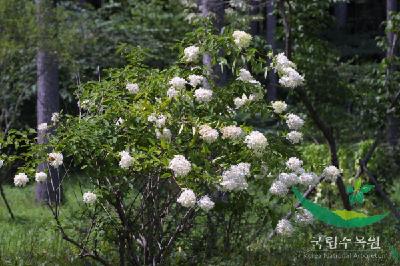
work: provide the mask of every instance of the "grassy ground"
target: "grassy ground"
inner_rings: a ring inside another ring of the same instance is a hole
[[[5,193],[16,218],[12,221],[3,202],[0,198],[0,265],[83,265],[82,261],[77,258],[72,246],[61,238],[59,234],[55,230],[51,214],[48,208],[35,202],[34,197],[34,185],[21,189],[5,186]],[[66,204],[62,211],[72,212],[76,203],[74,192],[80,189],[74,184],[65,186],[67,188],[65,192]]]

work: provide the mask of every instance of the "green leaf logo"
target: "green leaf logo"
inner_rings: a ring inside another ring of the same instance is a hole
[[[342,228],[347,228],[364,227],[378,222],[385,218],[388,214],[388,212],[380,215],[368,216],[362,213],[357,212],[353,211],[339,210],[332,211],[327,208],[323,207],[308,200],[302,195],[296,187],[292,187],[292,190],[296,197],[304,208],[305,208],[313,214],[314,218],[323,222],[329,225]]]

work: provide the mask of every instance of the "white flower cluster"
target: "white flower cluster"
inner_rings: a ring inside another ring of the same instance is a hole
[[[58,123],[60,118],[60,114],[58,112],[54,112],[53,114],[52,112],[51,120],[54,124]]]
[[[137,94],[139,92],[139,88],[138,84],[136,84],[128,83],[127,85],[126,83],[126,88],[130,94]]]
[[[272,183],[272,184],[269,190],[270,193],[274,195],[281,196],[285,196],[288,192],[289,191],[287,187],[282,181],[276,180]]]
[[[272,106],[274,113],[279,114],[280,114],[286,111],[287,107],[287,104],[283,101],[273,101],[272,104]]]
[[[292,131],[287,134],[286,139],[290,141],[293,144],[297,144],[301,142],[303,138],[303,134],[300,132],[296,131]]]
[[[39,172],[35,174],[35,181],[39,183],[45,182],[47,179],[47,174],[43,172]]]
[[[282,86],[290,88],[294,88],[300,86],[304,84],[304,77],[299,74],[296,70],[296,65],[287,58],[284,54],[285,53],[279,53],[275,58],[275,67],[278,72],[280,76],[279,82]]]
[[[299,130],[304,124],[304,120],[300,118],[300,117],[296,115],[291,113],[286,116],[286,123],[289,128],[289,129],[294,130]]]
[[[202,125],[201,127],[200,125],[199,135],[200,133],[200,138],[204,140],[205,142],[210,143],[211,143],[215,142],[218,138],[219,134],[217,130],[210,127],[211,126],[206,125]]]
[[[199,47],[195,46],[189,46],[184,49],[184,58],[186,61],[187,62],[196,62],[199,58],[199,54],[200,50]]]
[[[289,236],[293,233],[294,229],[291,223],[286,219],[281,219],[278,223],[275,230],[276,230],[276,233],[280,235]]]
[[[175,155],[173,159],[170,161],[169,165],[169,169],[171,169],[177,177],[184,176],[186,176],[191,170],[191,163],[182,155]]]
[[[195,206],[196,202],[196,196],[194,192],[190,189],[184,188],[177,200],[177,202],[183,206],[183,207],[190,208]],[[215,204],[210,198],[210,197],[206,195],[202,197],[197,201],[197,205],[203,210],[207,212],[213,208],[214,208]]]
[[[327,167],[323,170],[322,176],[328,181],[335,182],[338,176],[340,176],[341,172],[338,168],[332,165]]]
[[[87,204],[91,204],[95,203],[97,199],[97,195],[89,191],[83,194],[83,202]]]
[[[265,149],[268,144],[267,138],[261,132],[257,131],[252,131],[250,134],[245,137],[244,143],[248,145],[246,146],[257,153],[260,153]]]
[[[25,173],[20,173],[16,175],[15,174],[14,181],[15,186],[20,187],[24,187],[29,181],[29,179]]]
[[[242,69],[239,70],[239,77],[236,79],[245,82],[251,83],[252,84],[261,85],[260,82],[259,82],[256,80],[254,78],[248,70],[242,68]]]
[[[180,91],[176,90],[176,89],[172,87],[168,89],[167,91],[167,95],[169,98],[173,98],[177,96],[178,96]]]
[[[298,223],[302,225],[305,225],[313,223],[314,219],[314,218],[311,212],[306,209],[299,207],[296,212],[294,218],[296,223]]]
[[[53,152],[48,154],[48,161],[51,166],[55,168],[57,168],[63,164],[63,155],[61,153]]]
[[[169,81],[169,85],[170,85],[174,88],[178,90],[184,89],[187,82],[186,81],[186,80],[180,77],[174,77]]]
[[[150,122],[156,123],[155,124],[157,128],[161,128],[165,126],[166,122],[166,117],[163,115],[158,115],[158,116],[153,113],[153,114],[150,115],[147,120]]]
[[[118,154],[122,157],[121,158],[119,162],[119,166],[124,169],[128,169],[133,163],[133,159],[129,153],[128,151],[122,151]]]
[[[246,48],[250,45],[252,38],[253,37],[249,34],[243,31],[237,31],[239,30],[235,31],[234,31],[232,35],[234,39],[234,43],[239,47],[237,48],[243,49],[241,48]]]
[[[166,128],[165,128],[160,132],[157,128],[156,131],[156,135],[157,139],[166,140],[164,141],[170,142],[172,137],[172,134],[170,129]]]
[[[119,117],[115,124],[116,126],[120,126],[125,122],[123,118]]]
[[[250,166],[252,166],[248,163],[238,163],[240,164],[230,166],[230,168],[222,173],[222,182],[220,183],[222,187],[226,190],[230,191],[235,190],[242,190],[247,189],[248,185],[246,179],[246,177],[250,175]]]
[[[294,172],[300,172],[302,171],[302,167],[303,161],[302,161],[295,157],[290,157],[286,163],[287,168],[293,171]]]
[[[243,93],[241,98],[237,97],[234,100],[234,104],[236,109],[242,108],[241,107],[249,102],[254,101],[252,100],[257,100],[258,98],[255,94],[251,94],[248,98],[248,96],[244,94]]]
[[[283,173],[279,174],[278,180],[282,182],[285,186],[290,187],[299,183],[299,179],[297,175],[294,173]]]
[[[177,200],[178,203],[187,208],[194,207],[196,203],[196,198],[195,194],[192,190],[188,189],[183,189],[183,190]]]
[[[200,75],[189,75],[188,77],[189,83],[192,87],[196,87],[202,83],[204,79],[204,77]]]
[[[221,129],[222,137],[224,139],[230,139],[235,140],[241,138],[243,134],[243,130],[239,127],[235,126],[226,126]]]
[[[202,103],[206,103],[212,101],[213,91],[209,89],[199,88],[200,89],[196,89],[194,93],[196,100],[197,101]]]
[[[304,173],[300,174],[299,178],[300,180],[300,184],[307,186],[310,186],[318,184],[319,180],[320,180],[318,176],[314,173],[310,172],[308,173]]]
[[[2,160],[0,160],[0,167],[1,169],[4,164],[4,161]]]
[[[214,208],[215,204],[210,198],[210,197],[206,195],[202,197],[198,201],[197,203],[199,207],[203,210],[207,212],[213,208]]]
[[[41,132],[45,132],[48,128],[48,124],[46,123],[42,123],[38,125],[38,131]]]

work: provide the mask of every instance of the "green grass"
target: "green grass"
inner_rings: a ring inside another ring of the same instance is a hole
[[[55,228],[51,213],[47,206],[42,205],[35,202],[35,195],[34,186],[32,185],[21,189],[8,186],[4,187],[7,198],[15,216],[15,220],[12,220],[2,199],[0,199],[0,265],[84,265],[83,261],[77,257],[77,250],[67,242],[61,238],[59,233]],[[72,212],[77,205],[74,191],[79,191],[77,185],[71,184],[66,185],[65,196],[66,202],[62,209],[63,212]]]

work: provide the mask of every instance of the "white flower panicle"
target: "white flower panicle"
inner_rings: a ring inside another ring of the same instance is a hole
[[[311,212],[306,209],[299,207],[296,212],[294,218],[296,223],[303,225],[307,225],[313,223],[314,219],[314,218]]]
[[[272,106],[274,113],[279,114],[280,114],[286,111],[287,107],[287,104],[283,101],[273,101],[272,104]]]
[[[210,127],[211,126],[206,125],[202,125],[199,130],[200,138],[204,140],[204,141],[208,143],[212,143],[216,141],[218,138],[219,134],[217,130]]]
[[[39,183],[45,182],[47,179],[47,174],[43,172],[39,172],[35,174],[35,181]]]
[[[304,84],[304,77],[299,74],[295,69],[291,68],[286,68],[283,73],[279,80],[279,84],[285,87],[294,89],[295,88]]]
[[[156,135],[157,139],[166,140],[164,141],[170,142],[172,137],[172,134],[170,129],[166,128],[164,128],[161,133],[157,128],[156,131]]]
[[[295,157],[291,157],[291,159],[290,157],[286,163],[287,168],[295,172],[298,172],[301,168],[302,170],[301,166],[302,168],[303,161],[302,161]]]
[[[95,203],[97,199],[97,195],[89,191],[83,194],[83,202],[87,204],[91,204]]]
[[[295,185],[299,183],[299,179],[297,175],[294,173],[283,173],[279,174],[278,180],[285,184],[288,187]]]
[[[176,89],[172,87],[167,90],[167,94],[168,98],[173,98],[177,96],[178,96],[180,91],[176,90]]]
[[[38,125],[38,130],[39,132],[43,132],[47,130],[48,128],[48,124],[46,123],[42,123]]]
[[[212,101],[213,91],[209,89],[200,88],[195,90],[194,95],[196,99],[196,101],[203,103],[206,103]]]
[[[302,173],[299,178],[300,180],[300,184],[308,186],[314,185],[318,184],[319,180],[319,178],[315,173],[309,172],[311,173]]]
[[[184,207],[189,208],[194,207],[196,203],[196,198],[195,194],[192,190],[188,189],[183,189],[183,190],[177,200],[178,203],[180,204]]]
[[[280,75],[279,84],[285,87],[292,88],[294,88],[300,86],[304,84],[304,77],[299,74],[296,70],[296,65],[287,58],[284,54],[285,53],[281,53],[275,56],[275,67],[279,74]]]
[[[327,167],[323,170],[322,176],[326,179],[325,180],[333,182],[336,181],[337,177],[339,177],[341,173],[341,171],[336,167],[332,165]]]
[[[167,120],[166,116],[162,115],[162,114],[157,116],[157,115],[153,113],[153,114],[149,115],[147,120],[150,122],[155,123],[156,127],[160,128],[164,127],[166,123],[166,118]]]
[[[240,127],[234,126],[226,126],[221,129],[222,137],[224,139],[230,139],[235,140],[241,138],[243,135],[243,131]]]
[[[63,164],[63,155],[61,153],[53,152],[48,154],[48,161],[51,166],[55,168],[57,168]]]
[[[2,168],[4,164],[4,161],[2,160],[0,160],[0,168]]]
[[[191,170],[191,163],[182,155],[175,155],[173,159],[170,161],[169,165],[169,169],[170,169],[174,172],[175,176],[179,177],[182,176],[186,176]]]
[[[274,195],[280,196],[284,196],[288,193],[289,189],[287,187],[282,181],[277,180],[273,182],[269,190],[270,193]]]
[[[296,131],[292,131],[287,134],[286,139],[290,141],[293,144],[297,144],[301,142],[303,138],[303,134],[300,132]]]
[[[237,97],[234,100],[234,104],[236,109],[239,109],[240,108],[247,103],[252,101],[252,99],[248,98],[244,93],[241,98]]]
[[[137,94],[139,92],[139,88],[138,84],[128,83],[126,86],[126,88],[130,94]]]
[[[169,82],[169,86],[170,85],[174,88],[178,90],[184,89],[187,82],[186,81],[186,80],[180,77],[176,77],[172,78]]]
[[[281,219],[278,223],[275,230],[276,230],[276,233],[280,235],[289,236],[293,233],[294,229],[292,225],[289,220],[285,219]]]
[[[267,138],[261,132],[257,131],[253,131],[248,135],[246,136],[244,142],[247,146],[250,149],[256,152],[261,152],[265,149],[268,144]]]
[[[25,173],[20,173],[16,175],[15,174],[14,181],[15,186],[20,187],[24,187],[29,181],[29,179]]]
[[[184,58],[186,62],[196,62],[199,58],[200,52],[200,48],[196,46],[189,46],[184,49]]]
[[[277,70],[277,71],[281,72],[285,70],[287,68],[296,68],[296,65],[286,57],[284,53],[280,53],[275,56],[275,66]]]
[[[247,82],[253,84],[259,84],[261,83],[254,79],[254,78],[248,70],[242,68],[242,69],[239,70],[239,77],[236,79],[245,82]]]
[[[118,154],[122,157],[121,158],[119,162],[119,166],[124,169],[128,169],[133,163],[133,159],[131,155],[130,155],[128,151],[122,151]]]
[[[203,83],[204,77],[200,75],[190,75],[188,76],[189,82],[189,83],[192,87],[196,87],[200,85],[201,85],[202,81]]]
[[[296,115],[291,113],[286,116],[286,123],[289,128],[289,129],[294,130],[299,130],[304,124],[304,120],[300,118],[300,117]]]
[[[239,47],[237,48],[243,49],[241,48],[246,48],[250,45],[252,38],[253,37],[249,34],[243,31],[237,31],[239,30],[235,31],[234,31],[232,35],[234,39],[234,43]]]
[[[60,118],[60,114],[58,112],[54,112],[53,114],[52,112],[51,120],[54,124],[58,123]]]
[[[214,208],[215,204],[210,198],[210,197],[206,195],[202,197],[198,201],[197,203],[199,207],[203,210],[207,212],[213,208]]]
[[[229,191],[236,190],[242,190],[247,189],[248,185],[246,179],[246,177],[250,175],[250,166],[252,166],[248,163],[238,163],[240,164],[230,166],[230,168],[222,173],[222,182],[220,183],[223,188],[224,189]]]

